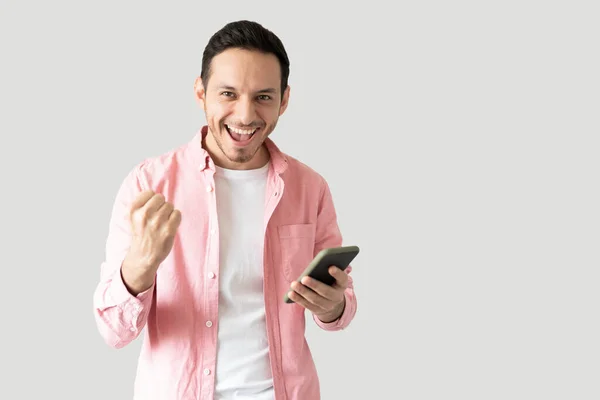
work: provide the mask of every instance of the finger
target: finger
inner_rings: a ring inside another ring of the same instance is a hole
[[[157,218],[161,223],[164,222],[168,221],[170,215],[174,209],[174,207],[171,203],[167,202],[164,202],[160,207],[155,214],[155,218]]]
[[[331,301],[328,300],[304,285],[298,282],[293,282],[291,286],[294,291],[299,294],[305,299],[315,306],[323,310],[324,310],[330,305]]]
[[[169,216],[173,209],[173,207],[169,202],[164,202],[155,213],[150,216],[146,225],[158,230],[165,230],[167,234],[170,229],[168,223]]]
[[[298,304],[305,308],[314,313],[318,313],[323,312],[323,310],[315,305],[309,302],[308,300],[298,293],[292,290],[288,293],[288,297],[297,304]]]
[[[175,209],[174,209],[169,216],[168,221],[168,222],[170,226],[175,228],[176,227],[180,224],[181,220],[181,213],[179,210]]]
[[[146,191],[141,192],[134,200],[131,205],[131,212],[132,212],[140,208],[145,205],[148,200],[154,195],[154,192],[150,190],[146,190]]]
[[[302,284],[303,284],[324,298],[333,301],[337,301],[340,297],[339,289],[333,287],[308,276],[306,276],[301,280]]]
[[[346,289],[348,284],[348,276],[346,272],[335,266],[330,266],[329,271],[330,275],[334,277],[336,281],[334,286],[338,286],[342,288],[342,289]]]
[[[144,206],[143,208],[145,216],[148,217],[152,216],[165,202],[165,197],[161,194],[155,194]]]

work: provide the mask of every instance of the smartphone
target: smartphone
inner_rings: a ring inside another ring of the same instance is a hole
[[[304,271],[297,279],[296,281],[300,282],[303,277],[309,276],[328,285],[332,286],[336,279],[329,273],[328,269],[332,266],[336,266],[342,270],[345,270],[352,261],[358,254],[360,250],[358,246],[341,246],[343,247],[328,248],[321,250],[314,258]],[[294,303],[288,296],[289,289],[284,296],[284,301],[287,303]]]

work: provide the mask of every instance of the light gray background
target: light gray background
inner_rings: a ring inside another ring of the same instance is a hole
[[[119,351],[108,348],[97,333],[92,314],[92,295],[98,280],[112,203],[121,180],[134,164],[187,142],[205,120],[193,98],[192,85],[200,70],[202,51],[210,35],[227,22],[243,18],[258,20],[281,37],[291,57],[291,104],[272,137],[285,150],[321,172],[331,185],[346,243],[362,246],[353,272],[359,304],[356,318],[347,330],[329,334],[309,324],[307,333],[320,374],[324,399],[578,399],[598,399],[600,366],[598,289],[599,197],[599,15],[593,1],[414,2],[410,5],[368,1],[355,6],[315,3],[207,2],[88,2],[74,1],[0,2],[1,249],[1,399],[131,399],[140,340]]]

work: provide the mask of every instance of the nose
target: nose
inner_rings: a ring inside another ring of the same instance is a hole
[[[239,120],[242,124],[247,126],[251,125],[255,122],[256,112],[254,103],[252,100],[245,97],[241,97],[237,103],[236,108],[236,113]]]

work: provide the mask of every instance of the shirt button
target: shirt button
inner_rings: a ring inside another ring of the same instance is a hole
[[[134,327],[130,327],[130,331],[135,332],[136,330],[136,328]]]
[[[213,188],[212,186],[207,186],[206,189],[207,192],[212,192]]]
[[[211,229],[210,231],[210,235],[214,235],[216,232],[216,230],[215,229]]]
[[[204,374],[207,375],[209,375],[211,373],[210,368],[209,370],[208,368],[204,370]]]
[[[207,327],[212,327],[212,322],[211,321],[207,321],[206,324]]]
[[[216,275],[212,272],[211,271],[208,275],[210,279],[214,279]]]

